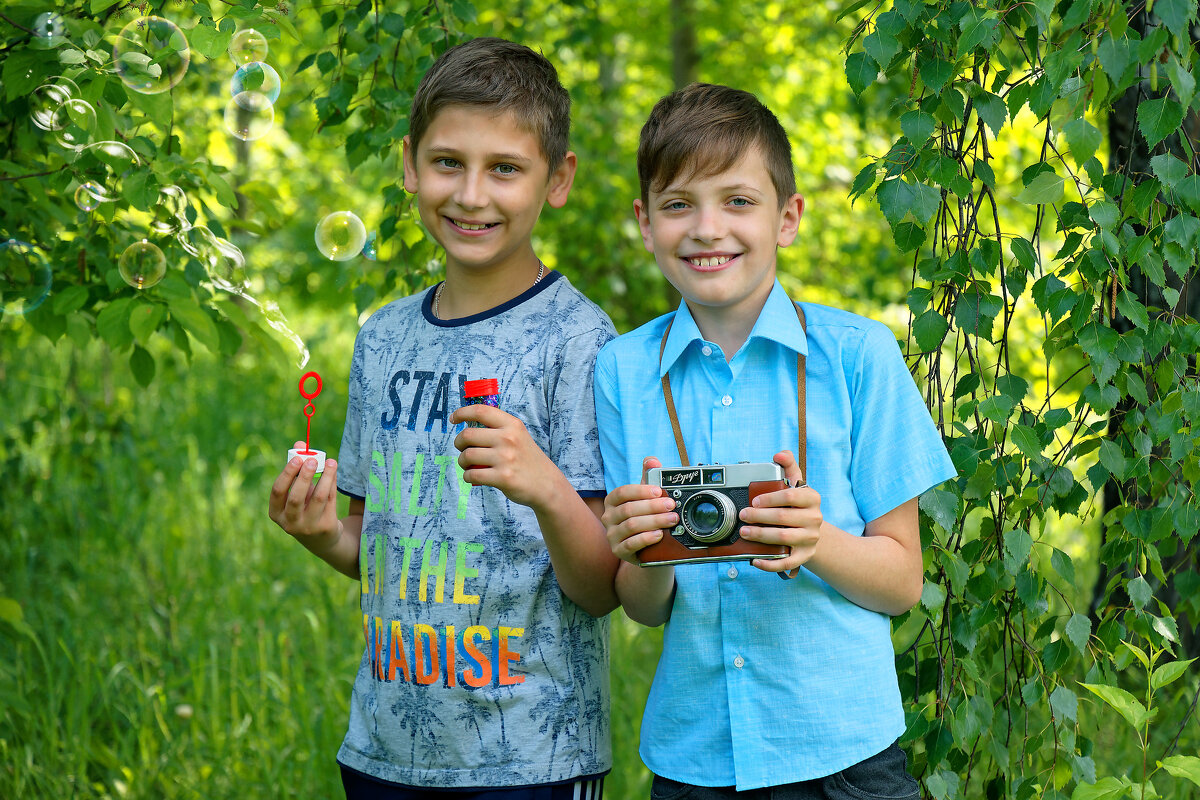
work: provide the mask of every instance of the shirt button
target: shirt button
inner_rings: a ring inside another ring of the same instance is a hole
[[[727,572],[728,577],[732,579],[736,578],[738,575],[738,571],[735,567],[731,566]]]
[[[732,404],[733,400],[732,396],[726,395],[720,400],[724,406],[728,406]]]
[[[702,347],[701,351],[704,356],[711,356],[713,351],[711,347],[707,345]]]
[[[743,657],[739,655],[740,656],[736,656],[733,662],[735,667],[739,669],[743,668],[745,664],[745,661]]]

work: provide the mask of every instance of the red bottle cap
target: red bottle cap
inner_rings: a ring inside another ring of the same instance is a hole
[[[498,380],[494,379],[483,379],[479,380],[469,380],[464,382],[464,397],[468,398],[479,397],[485,397],[499,394]]]

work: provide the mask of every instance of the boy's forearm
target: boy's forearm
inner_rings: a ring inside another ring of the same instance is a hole
[[[603,526],[599,519],[599,506],[595,509],[577,493],[564,476],[559,473],[559,480],[546,490],[545,501],[534,508],[557,580],[564,594],[590,614],[599,617],[609,613],[619,605],[613,583],[618,562],[608,545]]]
[[[311,552],[339,572],[355,580],[359,580],[359,555],[363,517],[359,515],[350,515],[339,520],[337,534],[324,539],[314,537],[296,538]]]
[[[675,588],[674,566],[642,567],[622,560],[616,579],[617,596],[630,619],[649,627],[657,627],[665,623],[670,616]]]
[[[897,617],[919,602],[923,581],[923,568],[919,549],[913,553],[891,537],[882,535],[855,536],[826,522],[822,526],[820,540],[815,553],[804,566],[810,570],[848,599],[864,608]]]

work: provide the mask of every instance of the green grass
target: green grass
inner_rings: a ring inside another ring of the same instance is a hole
[[[335,755],[345,731],[350,693],[362,646],[357,583],[333,572],[280,531],[266,516],[267,491],[303,421],[293,368],[266,369],[246,359],[225,363],[198,357],[190,366],[168,351],[157,351],[159,379],[147,390],[134,384],[123,361],[98,347],[79,347],[65,340],[54,349],[35,341],[0,366],[0,404],[13,422],[0,437],[0,456],[9,467],[0,495],[7,529],[0,538],[0,596],[17,600],[31,636],[0,622],[0,798],[341,798]],[[660,634],[632,624],[618,611],[613,626],[614,747],[619,765],[607,782],[610,798],[648,796],[649,776],[636,755],[638,720],[657,657]],[[338,442],[344,408],[345,365],[319,365],[326,383],[314,422],[314,441]]]

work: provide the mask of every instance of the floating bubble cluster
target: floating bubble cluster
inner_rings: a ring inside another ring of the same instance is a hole
[[[91,104],[84,100],[76,98],[72,98],[63,102],[55,113],[52,128],[57,142],[66,149],[76,150],[85,146],[96,127],[97,119],[96,113]]]
[[[54,82],[45,84],[34,90],[30,97],[31,107],[31,120],[35,126],[45,131],[54,131],[59,129],[55,127],[59,122],[58,113],[63,103],[77,95],[79,90],[72,80],[64,77],[59,77]]]
[[[265,62],[269,47],[266,37],[254,29],[248,28],[236,32],[232,38],[229,49],[229,53],[234,62],[240,66],[254,62]]]
[[[52,274],[45,255],[37,248],[27,243],[13,239],[0,244],[0,314],[17,316],[27,314],[40,306],[49,294],[52,282]]]
[[[361,254],[365,259],[376,262],[378,253],[377,246],[377,235],[375,231],[371,231],[366,238]]]
[[[238,68],[230,82],[230,91],[233,96],[249,91],[264,93],[272,105],[277,101],[281,91],[281,80],[277,71],[267,63],[255,61],[245,64]]]
[[[367,237],[365,226],[356,214],[349,211],[338,211],[325,216],[318,224],[315,231],[315,243],[322,255],[334,261],[346,261],[362,253]]]
[[[274,118],[273,104],[264,93],[253,91],[246,91],[235,95],[226,106],[224,114],[226,128],[234,137],[244,141],[251,141],[259,139],[268,133],[273,126]]]
[[[154,244],[144,239],[128,246],[118,260],[118,270],[122,279],[131,286],[140,290],[154,286],[164,277],[166,270],[166,259],[161,249]]]
[[[144,94],[157,94],[170,90],[182,79],[190,64],[190,52],[188,42],[181,29],[168,19],[155,16],[146,16],[134,20],[125,26],[118,35],[113,50],[113,61],[119,78],[129,89]]]

